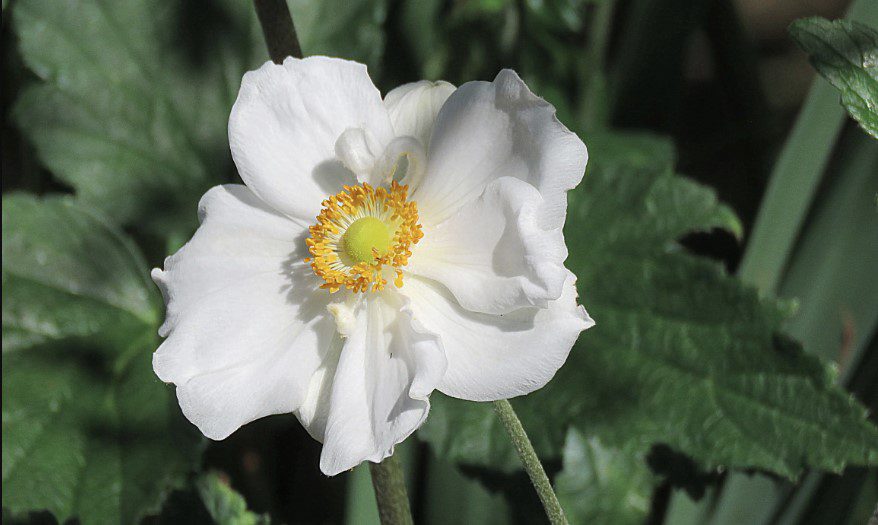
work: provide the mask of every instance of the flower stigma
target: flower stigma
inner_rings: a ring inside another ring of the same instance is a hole
[[[383,256],[388,250],[392,238],[389,226],[379,219],[370,216],[358,219],[349,226],[342,237],[342,245],[346,254],[356,262],[374,263],[377,257]]]
[[[306,241],[312,257],[306,258],[315,274],[325,281],[320,287],[334,293],[343,287],[356,292],[379,291],[383,289],[392,275],[395,286],[401,287],[403,283],[403,269],[411,255],[411,247],[423,237],[422,228],[418,221],[417,203],[407,200],[408,187],[393,181],[389,188],[372,186],[366,183],[344,187],[342,191],[324,200],[316,224],[308,228],[311,235]]]

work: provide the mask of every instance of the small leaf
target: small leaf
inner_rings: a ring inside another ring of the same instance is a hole
[[[587,439],[580,433],[571,429],[566,438],[563,454],[563,468],[555,480],[555,490],[571,524],[643,524],[649,511],[655,477],[650,471],[643,454],[632,450],[613,449],[605,446],[595,437]]]
[[[197,482],[197,489],[206,508],[217,525],[267,525],[271,522],[267,515],[258,515],[248,510],[246,502],[242,496],[235,491],[215,473],[209,473],[200,477]]]
[[[166,494],[197,461],[199,438],[182,420],[170,389],[152,374],[151,353],[156,344],[157,294],[145,276],[146,265],[130,243],[104,220],[66,197],[41,199],[16,195],[3,198],[3,256],[2,479],[3,506],[15,514],[47,509],[62,522],[73,517],[84,523],[135,523],[146,513],[156,509]]]
[[[840,90],[842,103],[850,114],[871,137],[878,138],[878,33],[872,28],[857,22],[842,20],[831,21],[816,17],[796,21],[790,27],[790,33],[802,49],[809,54],[812,64],[835,87]]]

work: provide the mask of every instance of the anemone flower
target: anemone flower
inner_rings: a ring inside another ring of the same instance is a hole
[[[154,371],[164,381],[175,384],[182,412],[210,439],[223,439],[248,422],[272,414],[293,413],[312,436],[323,443],[320,469],[331,476],[367,460],[379,463],[426,420],[432,391],[476,402],[524,395],[545,385],[565,361],[579,333],[594,324],[577,300],[574,275],[563,266],[567,253],[562,231],[566,213],[566,192],[581,182],[587,159],[586,145],[556,119],[553,106],[533,94],[515,72],[504,69],[493,82],[469,82],[458,88],[444,82],[417,82],[394,89],[383,100],[362,64],[323,56],[269,63],[245,75],[228,123],[231,152],[244,185],[221,185],[206,192],[199,205],[200,226],[190,241],[152,274],[167,302],[167,318],[159,332],[166,339],[154,355]]]

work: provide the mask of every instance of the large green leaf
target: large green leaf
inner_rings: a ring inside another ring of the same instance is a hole
[[[87,0],[60,3],[46,0],[17,1],[14,20],[24,61],[44,82],[24,91],[16,106],[16,119],[25,134],[34,142],[41,160],[61,179],[73,187],[83,202],[108,214],[112,219],[158,230],[190,223],[168,214],[184,215],[205,189],[223,177],[221,164],[208,162],[209,157],[222,158],[223,122],[216,118],[219,106],[228,99],[227,90],[217,89],[218,74],[209,88],[198,76],[194,65],[186,63],[182,52],[174,50],[175,13],[170,2],[102,2]]]
[[[127,365],[120,372],[109,375],[94,366],[95,357],[83,349],[67,348],[54,351],[7,353],[3,355],[3,505],[14,512],[47,509],[59,519],[77,518],[83,523],[135,523],[146,513],[156,510],[169,489],[181,482],[182,475],[195,465],[197,458],[197,441],[190,430],[180,425],[179,411],[167,387],[151,374],[151,349],[140,340]]]
[[[227,139],[227,118],[244,72],[267,61],[267,53],[251,2],[181,3],[168,0],[137,2],[22,0],[15,5],[15,25],[24,61],[44,82],[24,91],[14,112],[19,125],[36,146],[40,158],[55,175],[74,188],[81,201],[108,214],[113,220],[168,237],[184,235],[195,226],[195,204],[207,187],[234,179]],[[293,9],[306,52],[317,52],[375,61],[382,49],[379,28],[384,16],[383,0],[363,0],[339,5],[314,2],[297,2]]]
[[[587,439],[578,431],[571,429],[567,436],[563,452],[564,459],[563,468],[555,479],[555,490],[570,522],[574,524],[587,524],[632,525],[644,523],[650,508],[654,477],[646,463],[644,454],[629,450],[613,449],[605,446],[595,437]]]
[[[197,460],[198,438],[182,421],[171,391],[151,373],[151,353],[157,342],[157,293],[145,277],[146,264],[119,232],[68,197],[39,200],[25,195],[3,198],[3,267],[2,478],[3,506],[14,513],[47,509],[61,521],[76,517],[83,523],[136,523],[143,514],[156,509],[164,495]]]
[[[3,352],[7,352],[40,343],[72,337],[85,337],[106,334],[108,329],[124,338],[131,331],[157,325],[158,315],[154,288],[146,274],[146,264],[129,241],[103,220],[67,198],[57,198],[41,201],[23,194],[3,198],[2,327]]]
[[[878,32],[864,24],[845,20],[831,21],[816,17],[796,21],[790,27],[790,33],[800,46],[808,53],[815,68],[841,92],[842,103],[853,118],[874,138],[878,138]]]
[[[565,365],[545,389],[512,401],[543,458],[560,457],[566,429],[571,425],[587,436],[598,436],[606,446],[645,448],[661,442],[694,458],[702,467],[760,468],[792,478],[807,467],[837,471],[847,464],[874,464],[878,459],[878,430],[866,421],[866,411],[832,382],[831,370],[776,333],[789,310],[762,298],[727,274],[714,262],[688,255],[676,241],[690,231],[723,228],[739,233],[741,228],[731,211],[717,202],[712,192],[661,167],[651,170],[606,157],[593,144],[591,152],[594,163],[579,189],[572,196],[566,233],[571,254],[567,264],[577,274],[580,297],[598,324],[582,336]],[[459,462],[509,470],[517,468],[516,458],[501,428],[484,404],[463,402],[436,395],[430,419],[420,432],[440,454]]]

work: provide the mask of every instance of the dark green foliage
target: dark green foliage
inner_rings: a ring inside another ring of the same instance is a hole
[[[382,90],[423,77],[456,82],[492,78],[501,67],[517,68],[533,90],[557,106],[560,120],[581,133],[591,155],[589,174],[571,196],[566,234],[582,300],[598,324],[582,336],[566,364],[545,390],[512,401],[546,464],[571,523],[642,523],[658,482],[700,493],[720,468],[758,469],[795,479],[804,469],[838,471],[846,465],[874,465],[878,459],[878,433],[861,406],[835,385],[835,371],[781,334],[792,305],[759,296],[710,260],[687,253],[677,241],[693,231],[723,230],[740,240],[744,230],[735,213],[704,187],[673,173],[677,155],[670,139],[647,134],[607,132],[608,120],[676,132],[685,108],[683,65],[693,32],[703,25],[715,50],[716,66],[754,143],[766,136],[753,64],[738,59],[745,47],[731,2],[515,2],[504,0],[403,2],[291,0],[290,5],[305,55],[328,54],[365,62]],[[210,185],[237,180],[228,150],[226,124],[243,73],[268,59],[250,2],[180,2],[3,0],[4,32],[12,30],[26,68],[10,120],[35,148],[38,159],[60,183],[24,185],[29,188],[73,189],[74,195],[41,198],[14,194],[3,199],[3,518],[135,524],[145,515],[161,522],[268,523],[219,474],[193,475],[201,459],[202,439],[183,419],[172,392],[150,370],[163,308],[140,249],[154,262],[186,240],[195,225],[197,200]],[[452,400],[436,393],[429,422],[419,432],[436,454],[510,497],[512,508],[480,493],[478,509],[454,508],[455,515],[495,521],[536,519],[534,498],[504,432],[488,406]],[[822,74],[841,91],[844,106],[871,135],[878,135],[878,37],[864,24],[809,19],[795,23],[790,31]],[[325,505],[314,493],[334,491],[343,482],[300,483],[319,475],[316,465],[289,467],[302,453],[287,451],[291,416],[279,426],[265,420],[211,451],[278,460],[257,477],[239,457],[223,459],[235,485],[258,511]],[[855,249],[868,228],[847,228],[842,216],[820,225],[820,243],[803,245],[816,268],[848,267],[823,258],[824,245],[844,243],[840,258],[870,261]],[[831,196],[836,210],[845,210],[853,188],[867,187],[875,152],[861,151]],[[432,488],[455,500],[480,490],[473,483],[448,493],[455,472],[427,471]],[[417,516],[447,522],[447,509],[430,508],[429,492],[412,490]],[[802,282],[856,284],[845,272],[815,280],[792,264],[791,276]],[[808,342],[832,350],[835,334],[811,323]],[[836,302],[833,294],[819,295],[791,327]],[[279,485],[302,492],[272,503]],[[339,517],[336,508],[304,515]],[[710,184],[729,185],[719,174]],[[727,116],[719,106],[711,119]]]
[[[779,338],[778,331],[789,310],[759,297],[710,261],[685,253],[675,241],[690,231],[724,227],[739,234],[740,226],[730,210],[718,203],[710,191],[671,173],[659,162],[655,168],[634,167],[624,157],[613,159],[592,148],[592,158],[598,159],[572,197],[566,231],[570,254],[567,265],[577,274],[581,301],[594,315],[597,325],[582,335],[564,367],[546,388],[513,402],[540,453],[547,457],[559,457],[566,427],[572,426],[587,436],[598,436],[605,445],[639,449],[641,453],[654,443],[664,443],[696,459],[703,467],[758,468],[794,479],[805,467],[837,471],[847,464],[874,464],[878,459],[878,430],[866,421],[866,411],[833,383],[833,373],[816,359],[803,353],[798,344]],[[420,432],[440,453],[459,462],[508,469],[516,468],[515,456],[497,423],[490,418],[489,407],[436,396],[432,416]]]
[[[84,523],[136,523],[144,514],[157,509],[169,489],[182,481],[183,477],[197,462],[200,439],[182,419],[170,388],[158,381],[151,371],[151,353],[157,343],[158,297],[146,276],[145,264],[138,252],[112,225],[68,198],[35,199],[29,196],[17,195],[3,198],[3,408],[3,506],[15,513],[47,509],[61,521],[76,517]]]
[[[218,525],[270,525],[268,516],[255,514],[247,509],[246,501],[215,473],[207,473],[199,478],[196,483],[198,492],[213,521]]]
[[[647,465],[643,455],[634,451],[608,448],[596,438],[585,439],[578,431],[572,430],[568,434],[563,451],[564,467],[556,477],[555,486],[559,498],[570,522],[574,524],[634,525],[643,523],[649,510],[654,476]]]
[[[878,31],[864,24],[842,20],[831,21],[816,17],[796,21],[790,27],[790,34],[802,48],[808,53],[815,68],[841,92],[842,103],[850,114],[867,133],[878,139]]]

